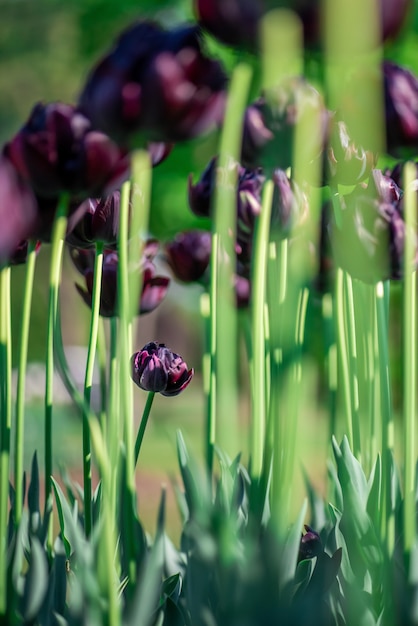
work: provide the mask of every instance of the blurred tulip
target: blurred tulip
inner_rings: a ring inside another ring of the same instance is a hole
[[[403,278],[403,267],[404,245],[406,232],[401,201],[396,200],[399,195],[394,182],[375,169],[367,187],[359,186],[350,194],[342,198],[341,223],[338,227],[334,217],[330,221],[329,230],[335,261],[353,277],[369,284],[388,279],[398,280]],[[416,267],[418,259],[416,252],[412,270]]]
[[[132,379],[142,390],[153,392],[158,392],[165,396],[173,396],[177,395],[187,387],[191,381],[194,373],[193,369],[188,370],[186,362],[178,355],[172,352],[162,343],[154,342],[150,342],[132,356],[131,360],[132,370]]]
[[[384,91],[385,96],[387,151],[394,156],[409,156],[410,152],[414,157],[418,149],[418,78],[411,72],[405,68],[385,60],[383,67]]]
[[[193,138],[215,128],[222,119],[224,110],[226,78],[219,63],[208,58],[202,53],[200,29],[195,26],[181,26],[169,32],[152,22],[141,22],[135,24],[122,33],[112,51],[104,57],[90,75],[80,97],[80,107],[92,121],[95,127],[101,129],[123,145],[137,145],[139,140],[174,142]]]
[[[272,178],[274,186],[271,221],[272,226],[283,238],[289,236],[294,228],[300,226],[307,218],[309,212],[309,208],[307,196],[298,185],[289,179],[283,170],[277,169],[273,172]]]
[[[319,534],[315,531],[309,526],[305,525],[304,527],[306,532],[302,534],[300,544],[298,558],[298,562],[307,559],[312,558],[318,555],[323,552],[323,548],[321,540]]]
[[[277,168],[285,170],[294,164],[293,146],[296,127],[298,125],[315,128],[315,132],[311,132],[304,137],[303,150],[298,156],[298,160],[301,166],[310,163],[322,154],[326,140],[329,116],[320,93],[303,78],[298,76],[289,78],[284,81],[277,87],[248,107],[245,114],[242,147],[242,162],[245,167],[252,169],[260,166],[269,171]]]
[[[208,268],[211,254],[211,236],[210,232],[197,230],[192,230],[177,234],[174,240],[166,243],[164,247],[165,251],[165,259],[173,272],[174,276],[179,280],[186,283],[199,281],[204,275]]]
[[[161,303],[165,296],[170,282],[168,277],[155,275],[156,269],[152,261],[154,254],[154,245],[152,242],[152,254],[146,245],[138,271],[142,272],[142,289],[138,309],[138,314],[144,314],[152,311]],[[117,317],[118,297],[117,292],[118,270],[118,256],[117,252],[105,249],[104,253],[100,303],[100,315],[104,317]],[[70,255],[77,270],[84,276],[85,286],[76,284],[76,288],[87,305],[91,308],[93,288],[95,251],[90,249],[70,248]]]
[[[353,185],[361,182],[366,179],[377,162],[377,156],[369,150],[357,145],[350,136],[347,126],[343,121],[339,121],[335,119],[330,119],[330,134],[328,146],[326,153],[324,179],[325,184],[332,182],[336,184]]]
[[[28,121],[5,147],[4,152],[24,180],[31,185],[35,193],[43,197],[57,197],[64,191],[80,199],[91,196],[99,196],[120,186],[129,174],[129,156],[104,134],[92,129],[90,121],[73,106],[60,103],[54,103],[46,105],[39,103],[33,109]]]
[[[9,160],[4,155],[0,155],[0,188],[1,192],[0,213],[0,221],[1,225],[0,234],[0,265],[7,261],[14,252],[21,241],[28,238],[31,238],[37,221],[37,203],[36,198],[31,189],[18,173]]]

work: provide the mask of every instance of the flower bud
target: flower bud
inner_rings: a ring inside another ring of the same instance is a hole
[[[187,387],[191,381],[194,373],[193,369],[188,370],[186,362],[178,355],[172,352],[162,343],[154,342],[150,342],[143,347],[140,351],[135,353],[131,358],[132,376],[133,381],[143,390],[153,392],[158,392],[165,396],[173,396],[177,395]]]
[[[120,192],[116,191],[111,194],[102,198],[90,198],[84,201],[79,210],[73,214],[69,220],[69,233],[66,238],[67,243],[76,247],[92,247],[97,242],[101,241],[108,247],[114,247],[117,241],[119,228],[120,200]],[[79,217],[78,212],[82,213],[81,220]]]
[[[174,240],[165,244],[165,259],[173,272],[174,276],[179,280],[186,283],[199,281],[204,275],[209,265],[211,253],[211,235],[208,231],[193,230],[177,234]]]
[[[306,532],[301,537],[300,545],[299,550],[298,561],[300,561],[311,558],[317,556],[323,552],[323,548],[321,540],[320,535],[309,526],[305,525],[304,527]]]

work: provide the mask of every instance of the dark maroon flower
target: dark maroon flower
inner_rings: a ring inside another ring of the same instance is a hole
[[[144,314],[152,311],[161,303],[165,296],[170,282],[168,277],[156,275],[156,268],[152,261],[155,249],[154,242],[151,242],[150,247],[146,245],[138,271],[142,272],[142,288],[138,310],[138,314]],[[118,253],[111,250],[104,250],[103,271],[101,288],[100,315],[104,317],[113,317],[117,316],[118,297],[117,292],[118,270]],[[93,288],[95,251],[90,249],[70,248],[70,256],[79,272],[84,276],[85,286],[76,284],[76,288],[87,305],[91,308]]]
[[[306,532],[302,534],[300,544],[298,557],[298,561],[300,561],[311,558],[317,556],[323,552],[323,548],[321,540],[320,535],[309,526],[305,525],[304,527]]]
[[[277,169],[273,173],[272,179],[274,183],[274,190],[272,207],[271,224],[274,229],[279,232],[282,237],[286,237],[291,233],[292,229],[301,225],[307,218],[309,211],[307,196],[297,184],[289,179],[283,170]]]
[[[200,217],[210,217],[216,181],[216,177],[217,157],[213,157],[206,167],[197,183],[193,186],[193,177],[190,173],[188,180],[188,195],[189,205],[193,213]]]
[[[208,231],[194,230],[178,233],[174,239],[164,245],[165,253],[165,259],[173,272],[174,276],[179,280],[186,283],[199,281],[204,275],[209,265],[211,250],[211,235]]]
[[[119,227],[120,201],[120,191],[114,191],[113,193],[102,198],[90,198],[84,201],[80,207],[81,219],[76,211],[69,220],[69,232],[66,238],[67,243],[76,247],[93,247],[96,242],[101,241],[108,247],[112,247],[116,245]]]
[[[61,103],[54,103],[46,105],[39,103],[33,109],[28,121],[9,143],[5,147],[4,151],[22,178],[30,184],[35,193],[43,197],[57,197],[63,192],[68,192],[72,196],[80,198],[99,196],[120,186],[123,181],[127,179],[129,172],[129,156],[118,147],[111,139],[101,132],[92,129],[90,121],[73,106]]]
[[[187,387],[191,381],[194,373],[193,369],[189,370],[185,362],[182,357],[171,351],[162,343],[154,342],[150,342],[131,357],[132,373],[131,375],[134,382],[143,390],[153,392],[158,392],[165,396],[173,396],[177,395]]]
[[[0,235],[0,264],[6,262],[14,252],[20,241],[31,237],[37,220],[37,204],[36,199],[29,185],[25,183],[11,163],[5,156],[0,155],[0,189],[1,193],[0,210],[0,220],[1,224]]]
[[[242,162],[245,167],[252,169],[261,166],[269,170],[279,168],[284,170],[293,165],[293,148],[296,124],[309,125],[318,131],[310,133],[307,137],[303,147],[303,154],[299,154],[299,162],[309,164],[322,154],[328,128],[328,113],[324,105],[323,99],[319,92],[302,77],[292,77],[284,81],[277,87],[248,107],[245,113],[242,148]]]
[[[262,13],[262,2],[258,0],[194,0],[194,8],[196,17],[200,25],[218,39],[224,43],[233,46],[241,46],[252,50],[256,49],[258,41],[258,23]]]
[[[367,187],[360,185],[350,194],[343,198],[340,218],[341,222],[338,226],[334,217],[331,221],[329,228],[331,244],[336,262],[354,277],[368,283],[389,279],[400,280],[403,276],[403,262],[405,235],[405,223],[403,217],[402,200],[395,200],[401,196],[395,184],[381,173],[375,170]],[[418,258],[415,254],[414,267],[417,263]]]
[[[389,61],[384,61],[383,68],[386,124],[387,152],[394,156],[409,155],[409,150],[414,156],[418,148],[418,78],[407,69]]]
[[[261,191],[265,178],[260,169],[250,170],[243,167],[239,164],[235,164],[238,169],[237,194],[237,239],[241,241],[248,241],[252,236],[255,219],[260,214],[261,208]],[[192,176],[189,177],[188,188],[189,205],[195,215],[202,217],[211,217],[212,204],[216,186],[217,164],[217,157],[213,158],[205,169],[199,181],[194,186],[192,183]]]
[[[138,137],[152,141],[173,142],[190,139],[206,132],[218,125],[223,116],[226,78],[218,62],[211,60],[202,53],[200,29],[195,26],[183,26],[170,31],[165,31],[155,23],[143,22],[135,24],[122,33],[112,51],[103,58],[91,74],[80,98],[80,106],[96,127],[106,132],[123,145],[138,144]]]

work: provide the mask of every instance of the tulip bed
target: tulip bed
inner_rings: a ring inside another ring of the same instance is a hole
[[[1,624],[145,626],[371,625],[382,626],[418,624],[418,572],[416,452],[416,312],[418,129],[418,68],[399,64],[405,33],[412,29],[413,3],[357,0],[293,1],[195,0],[195,22],[164,27],[151,20],[141,20],[124,30],[88,75],[76,104],[37,103],[20,131],[4,145],[0,159],[0,381],[0,620]],[[141,348],[134,343],[136,323],[159,306],[170,287],[170,278],[156,270],[161,257],[177,282],[200,284],[204,342],[202,389],[206,410],[204,459],[188,448],[181,432],[176,433],[180,482],[173,485],[183,526],[179,546],[167,534],[166,492],[162,489],[155,536],[151,537],[141,522],[135,478],[155,395],[164,395],[168,414],[172,398],[198,382],[194,369],[171,347],[153,337]],[[49,244],[50,256],[43,460],[34,451],[30,472],[24,473],[25,387],[34,273],[37,255]],[[218,148],[203,172],[184,181],[184,195],[201,226],[159,243],[151,233],[153,168],[173,162],[180,144],[211,135]],[[328,415],[331,454],[326,497],[317,491],[306,467],[305,496],[298,503],[294,485],[301,406],[312,392],[305,369],[309,358],[322,371],[323,407]],[[79,294],[91,311],[83,391],[72,378],[61,330],[60,287],[65,249],[80,275]],[[53,385],[55,369],[60,373],[80,417],[82,488],[53,473],[53,426],[60,416]],[[15,399],[12,391],[11,265],[26,262]],[[390,342],[390,315],[395,307],[401,319],[402,399],[396,437]],[[241,374],[245,367],[250,392],[248,445],[239,449]],[[95,362],[100,375],[100,408],[95,410],[91,399]],[[316,319],[321,362],[306,339]],[[147,393],[137,432],[134,395]],[[98,474],[98,486],[92,484],[92,465]]]

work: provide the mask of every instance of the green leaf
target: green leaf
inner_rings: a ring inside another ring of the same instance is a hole
[[[54,478],[51,478],[55,494],[61,533],[63,541],[66,557],[69,560],[72,554],[80,544],[82,530],[78,528],[66,499],[59,485]]]
[[[45,552],[36,536],[33,536],[31,540],[31,549],[29,565],[25,580],[23,607],[23,616],[26,621],[31,621],[37,616],[45,597],[48,587],[48,567]]]
[[[307,509],[307,500],[305,499],[296,521],[291,527],[286,537],[281,557],[280,579],[279,584],[282,589],[294,579],[296,570],[303,522],[305,518]]]
[[[40,500],[39,477],[39,470],[36,450],[32,459],[30,486],[28,490],[28,504],[30,519],[30,530],[32,534],[36,534],[40,527]]]

